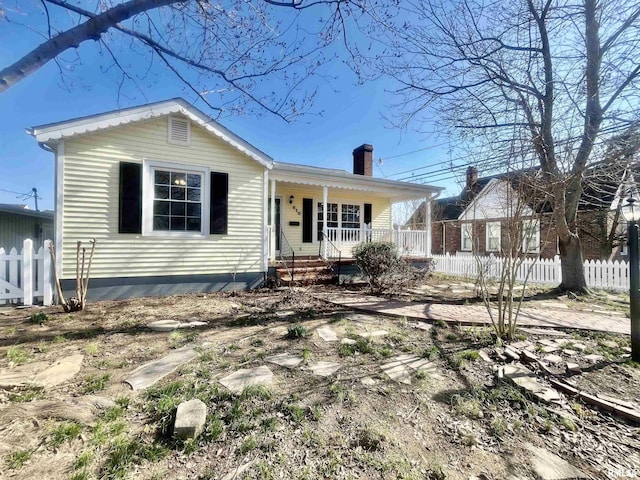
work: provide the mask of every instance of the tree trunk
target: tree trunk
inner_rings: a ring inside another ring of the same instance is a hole
[[[559,245],[561,261],[562,277],[562,282],[558,289],[568,291],[576,293],[584,293],[588,292],[585,274],[584,273],[584,262],[580,240],[577,235],[573,234],[566,239],[559,238]]]

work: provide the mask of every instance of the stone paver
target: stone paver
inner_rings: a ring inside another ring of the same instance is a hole
[[[133,390],[140,390],[148,387],[154,384],[165,376],[171,373],[184,364],[195,358],[198,354],[193,346],[188,345],[175,350],[166,356],[154,361],[148,363],[134,370],[130,374],[124,381],[130,385]]]
[[[0,386],[4,387],[15,386],[21,386],[32,382],[32,379],[41,371],[50,365],[46,362],[35,362],[10,368],[0,369]]]
[[[303,358],[299,356],[292,354],[284,353],[271,356],[265,358],[265,361],[281,366],[288,368],[294,368],[303,362]]]
[[[543,361],[544,361],[551,364],[556,365],[562,362],[564,360],[559,355],[551,354],[543,356]]]
[[[375,386],[377,383],[377,381],[372,378],[367,376],[368,377],[364,377],[360,380],[363,385],[368,386]]]
[[[409,385],[411,384],[411,376],[409,370],[407,370],[403,364],[399,362],[392,362],[381,366],[382,371],[387,375],[390,379],[399,383],[403,383]]]
[[[501,368],[504,376],[523,389],[529,392],[541,400],[548,402],[559,400],[561,398],[558,392],[551,388],[545,386],[538,382],[536,375],[523,366],[515,364],[510,364],[499,368]]]
[[[74,377],[80,370],[84,355],[80,354],[64,357],[51,366],[40,372],[34,377],[33,382],[46,387],[58,385],[67,381]]]
[[[316,331],[319,337],[326,342],[334,342],[339,340],[335,331],[328,327],[319,327]]]
[[[480,305],[450,305],[392,300],[369,295],[355,294],[315,294],[316,297],[345,307],[383,314],[426,320],[441,320],[458,323],[488,325],[492,322],[484,306]],[[521,326],[555,328],[568,328],[611,332],[615,333],[630,334],[630,319],[570,310],[564,311],[557,311],[527,307],[522,307],[517,324]]]
[[[435,364],[427,359],[412,355],[404,354],[389,359],[390,361],[381,366],[382,371],[391,379],[400,383],[411,384],[411,378],[410,371],[406,368],[427,373],[434,378],[441,378],[441,377]]]
[[[342,344],[353,345],[357,344],[357,341],[353,339],[349,338],[344,338],[339,342]]]
[[[180,403],[177,408],[173,431],[173,436],[180,439],[196,439],[202,431],[206,422],[207,408],[205,403],[198,399],[194,399]]]
[[[206,322],[198,321],[181,322],[174,320],[169,319],[165,320],[158,320],[150,323],[146,326],[153,331],[162,332],[168,332],[176,330],[176,329],[191,328],[202,326],[206,326],[208,324]]]
[[[370,332],[358,333],[358,335],[364,338],[368,338],[370,339],[374,338],[381,337],[388,335],[388,331],[384,330],[375,330]]]
[[[530,461],[534,471],[541,480],[559,480],[580,479],[589,478],[588,476],[560,457],[542,448],[527,443],[526,448],[531,454]]]
[[[245,369],[240,369],[224,378],[218,382],[236,394],[241,394],[245,387],[256,385],[269,385],[273,383],[273,374],[269,368],[263,365],[255,368]]]
[[[341,368],[341,364],[327,361],[319,361],[308,364],[307,369],[314,374],[319,376],[326,377],[330,376]]]

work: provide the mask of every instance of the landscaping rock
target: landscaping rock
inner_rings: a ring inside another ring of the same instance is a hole
[[[526,448],[532,454],[530,461],[534,471],[541,480],[558,480],[579,479],[590,478],[565,460],[554,454],[542,448],[527,443]]]
[[[357,344],[357,341],[349,338],[343,338],[340,343],[342,344],[353,345]]]
[[[601,342],[600,340],[600,345],[610,349],[618,349],[619,347],[618,343],[612,340],[602,340]]]
[[[574,356],[578,354],[578,351],[570,349],[564,349],[563,348],[562,353],[568,356]]]
[[[579,365],[575,363],[567,362],[566,367],[566,372],[574,374],[581,373],[581,369]]]
[[[509,364],[501,368],[504,376],[520,387],[527,391],[539,399],[545,402],[550,402],[560,400],[560,394],[555,390],[539,383],[536,376],[529,370],[523,366],[515,364]]]
[[[177,329],[184,328],[191,328],[208,325],[206,322],[198,321],[181,322],[170,319],[165,320],[158,320],[150,323],[146,326],[153,331],[160,332],[168,332],[173,331]]]
[[[47,387],[61,384],[73,378],[80,370],[84,356],[80,354],[65,357],[61,359],[48,368],[42,371],[35,376],[33,380],[34,383]]]
[[[412,326],[414,326],[414,328],[420,329],[426,331],[430,331],[433,327],[433,325],[428,323],[422,322],[418,322]]]
[[[180,366],[195,358],[198,354],[193,346],[184,346],[157,360],[148,363],[132,371],[129,376],[123,381],[130,385],[134,391],[146,388],[154,384],[160,379],[176,370]]]
[[[313,374],[324,377],[327,377],[331,375],[341,368],[341,364],[332,362],[324,361],[317,361],[319,362],[310,363],[308,366],[308,370],[310,370]]]
[[[582,352],[587,349],[587,346],[581,343],[572,343],[572,349],[578,350],[578,351]]]
[[[487,352],[483,350],[479,350],[478,353],[480,358],[484,361],[488,363],[492,363],[493,361],[490,357]]]
[[[558,355],[550,354],[543,357],[543,360],[550,364],[556,365],[562,362],[564,360]]]
[[[285,353],[274,355],[265,358],[265,361],[281,366],[288,368],[293,368],[297,366],[303,362],[303,358],[299,356],[291,354]]]
[[[49,366],[48,362],[35,362],[10,368],[0,369],[0,387],[22,386],[33,381],[32,380],[36,374]]]
[[[504,355],[513,360],[519,360],[520,356],[519,352],[514,349],[510,347],[506,347],[504,350]]]
[[[552,353],[557,351],[561,349],[556,345],[552,345],[554,346],[544,346],[541,348],[541,352],[546,353]]]
[[[592,363],[596,363],[600,361],[604,360],[604,357],[600,355],[595,354],[591,354],[589,355],[585,355],[585,359]]]
[[[366,386],[373,386],[377,384],[377,381],[372,378],[367,376],[368,377],[365,377],[361,378],[361,383]]]
[[[327,342],[333,342],[338,340],[338,338],[335,331],[327,327],[321,327],[316,330],[316,331],[321,339]]]
[[[239,394],[248,386],[257,385],[269,385],[273,383],[273,374],[269,368],[263,365],[259,367],[247,369],[241,369],[222,379],[219,382],[234,393]]]
[[[207,407],[200,399],[193,399],[189,401],[180,403],[177,409],[173,432],[173,436],[180,439],[196,439],[202,431],[206,422]]]
[[[411,384],[411,376],[409,372],[402,363],[396,362],[390,362],[392,363],[385,364],[381,366],[382,371],[392,380],[399,383],[403,383],[409,385]]]

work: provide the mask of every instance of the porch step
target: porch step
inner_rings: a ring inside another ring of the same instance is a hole
[[[289,259],[285,259],[285,262],[278,262],[276,265],[276,271],[282,283],[286,285],[291,283],[290,271],[293,265],[293,283],[312,284],[321,284],[332,283],[333,275],[329,264],[322,259],[318,257],[302,259],[296,258],[294,263]]]

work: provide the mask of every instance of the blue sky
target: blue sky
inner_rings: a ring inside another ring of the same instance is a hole
[[[382,158],[382,164],[374,167],[375,177],[398,179],[407,175],[393,175],[413,168],[435,165],[434,170],[443,168],[438,163],[449,160],[446,138],[392,128],[383,117],[395,99],[389,92],[395,86],[388,81],[380,80],[359,85],[354,74],[338,61],[329,70],[335,81],[318,81],[319,91],[312,110],[317,113],[299,118],[290,124],[270,114],[227,117],[220,119],[221,123],[277,160],[348,170],[352,168],[352,149],[364,143],[374,144],[374,159]],[[23,203],[16,194],[3,191],[28,192],[35,186],[39,191],[41,209],[53,209],[54,183],[53,155],[42,150],[24,130],[28,127],[179,96],[193,102],[193,94],[167,71],[140,81],[144,95],[134,88],[125,89],[124,94],[118,95],[118,76],[111,70],[105,73],[108,63],[93,44],[85,44],[78,50],[82,65],[73,62],[75,55],[67,55],[63,64],[68,69],[67,86],[63,85],[57,66],[52,62],[0,95],[0,203]],[[26,29],[0,20],[0,66],[4,67],[38,44],[40,38]],[[459,188],[455,180],[446,179],[430,183],[448,188],[445,194],[456,194]],[[124,56],[125,61],[135,62],[137,58]],[[206,104],[195,104],[207,113]],[[33,208],[33,200],[28,200],[29,205]]]

